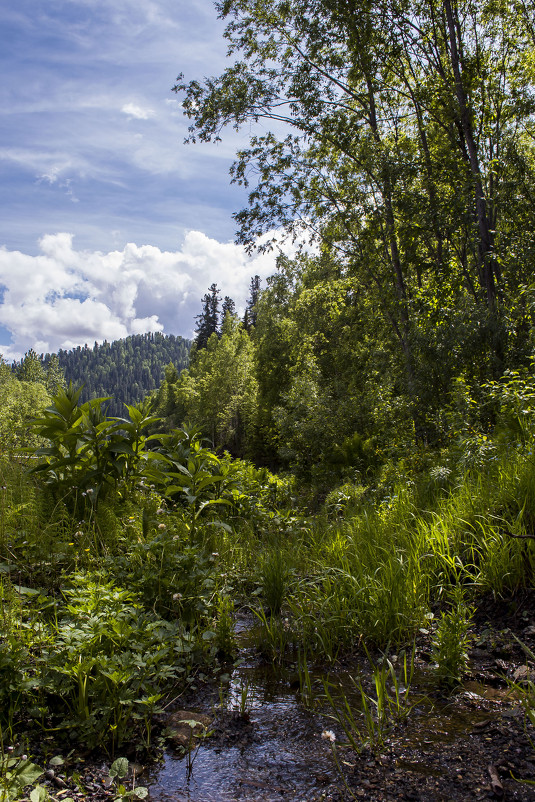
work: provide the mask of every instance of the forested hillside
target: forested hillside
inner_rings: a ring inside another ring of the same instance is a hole
[[[139,401],[160,385],[164,375],[165,366],[172,362],[178,372],[187,366],[189,359],[190,342],[178,336],[157,334],[134,335],[111,343],[96,344],[91,349],[87,345],[69,351],[61,350],[58,353],[59,364],[64,372],[67,383],[71,382],[77,387],[83,385],[82,400],[98,397],[111,396],[109,414],[121,416],[124,412],[124,403],[135,403]]]

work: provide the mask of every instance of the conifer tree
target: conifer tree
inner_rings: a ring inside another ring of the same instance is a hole
[[[256,326],[257,320],[257,313],[256,308],[260,293],[260,287],[261,281],[260,276],[256,275],[250,279],[250,293],[248,298],[243,322],[245,330],[249,331],[251,327]]]
[[[65,388],[66,384],[64,372],[60,366],[59,359],[57,354],[52,354],[48,363],[46,373],[46,388],[50,395],[55,395],[60,388]]]
[[[22,381],[28,381],[46,383],[46,376],[43,368],[41,359],[37,354],[34,349],[29,349],[25,354],[21,362],[16,371],[17,378]]]
[[[221,327],[225,320],[228,311],[231,316],[235,316],[235,303],[233,299],[228,296],[225,296],[222,306],[221,315]]]
[[[197,351],[206,348],[210,336],[218,331],[219,307],[220,298],[218,286],[214,282],[209,288],[207,293],[203,297],[202,301],[203,307],[202,312],[196,317],[197,325],[195,331],[196,336],[195,343]]]

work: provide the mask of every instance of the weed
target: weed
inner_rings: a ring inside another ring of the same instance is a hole
[[[236,649],[236,641],[234,633],[234,625],[235,621],[234,614],[234,602],[226,595],[219,593],[217,599],[217,618],[215,628],[215,644],[219,657],[226,660],[230,660],[234,656]]]
[[[131,799],[145,799],[148,795],[148,789],[143,786],[135,786],[135,771],[132,775],[132,786],[128,791],[124,783],[128,775],[129,767],[129,761],[125,758],[118,758],[113,763],[109,771],[109,777],[114,782],[115,788],[115,793],[114,802],[126,802]]]
[[[397,673],[392,661],[385,656],[379,665],[373,667],[373,684],[375,693],[371,695],[365,690],[361,680],[350,677],[353,688],[358,704],[354,705],[354,693],[349,694],[327,680],[323,681],[325,698],[331,710],[331,718],[335,720],[345,734],[349,745],[359,754],[365,746],[377,749],[383,746],[386,737],[394,725],[407,717],[413,707],[408,699],[414,666],[414,648],[410,657],[404,654],[401,669]]]
[[[286,595],[289,575],[288,563],[288,559],[279,546],[276,545],[265,554],[261,563],[260,574],[260,578],[264,601],[271,614],[275,615],[279,614]]]
[[[456,586],[453,591],[450,609],[442,613],[435,634],[433,645],[433,655],[437,665],[436,672],[437,679],[444,688],[451,689],[460,683],[468,665],[468,659],[467,650],[470,642],[469,629],[474,609],[466,604],[461,586]]]
[[[252,611],[259,620],[262,626],[259,636],[259,648],[270,658],[275,662],[282,662],[287,647],[291,640],[291,634],[284,622],[279,616],[269,615],[269,618],[263,609],[259,610],[253,609]]]
[[[311,677],[308,665],[306,651],[305,650],[298,652],[298,657],[297,664],[299,680],[300,697],[305,707],[312,707],[314,700],[314,696]]]
[[[0,802],[9,802],[19,798],[24,788],[30,785],[34,785],[43,773],[42,769],[32,762],[24,755],[16,755],[13,749],[9,747],[4,753],[3,744],[0,756]]]

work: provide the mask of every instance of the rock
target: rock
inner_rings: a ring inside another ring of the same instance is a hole
[[[204,714],[188,711],[180,710],[170,714],[167,719],[167,724],[166,735],[171,743],[178,748],[187,748],[193,745],[193,738],[201,736],[205,733],[212,722],[212,718]]]
[[[521,683],[527,681],[529,678],[529,670],[527,665],[521,665],[514,671],[513,678],[515,682],[519,682]]]

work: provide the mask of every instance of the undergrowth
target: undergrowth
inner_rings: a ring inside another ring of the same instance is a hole
[[[278,662],[294,651],[328,663],[359,648],[378,649],[408,645],[435,612],[434,652],[438,680],[451,688],[463,675],[471,612],[481,594],[506,595],[534,581],[535,474],[529,439],[471,440],[424,460],[425,473],[409,475],[390,470],[372,487],[343,485],[314,516],[296,508],[291,480],[211,452],[197,432],[185,429],[164,436],[146,435],[156,423],[144,407],[128,407],[128,419],[109,422],[93,402],[80,406],[71,387],[35,426],[42,443],[33,459],[3,460],[0,464],[0,728],[6,744],[31,729],[115,753],[129,743],[148,751],[153,745],[155,713],[192,682],[197,671],[213,672],[235,657],[234,620],[244,606],[255,612],[258,646],[268,658]],[[388,682],[392,672],[383,667],[381,677]]]

